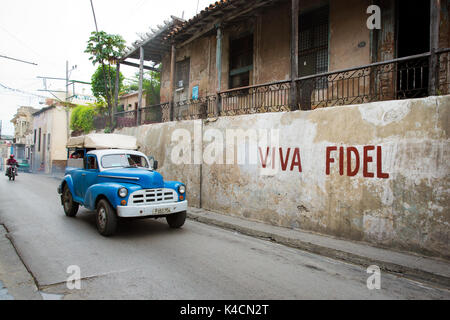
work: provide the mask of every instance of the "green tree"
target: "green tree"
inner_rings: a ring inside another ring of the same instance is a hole
[[[93,31],[87,43],[86,53],[90,54],[89,60],[91,60],[93,64],[100,64],[103,75],[103,81],[102,81],[104,88],[105,99],[107,104],[111,127],[113,126],[113,111],[112,109],[115,85],[115,78],[112,74],[114,68],[112,66],[117,64],[117,62],[123,54],[125,49],[125,40],[120,35],[108,34],[103,31],[97,32]],[[113,102],[117,105],[117,100]],[[120,91],[120,84],[119,89]]]
[[[105,75],[103,71],[104,68],[101,66],[99,66],[92,76],[91,79],[91,87],[93,95],[99,100],[106,102],[108,101],[108,93],[114,95],[115,87],[116,72],[116,68],[109,65],[105,65],[106,74],[109,75],[114,80],[112,84],[107,77],[105,80]],[[122,73],[119,73],[119,90],[121,90],[123,83],[124,77]],[[107,108],[109,106],[106,104]]]
[[[144,72],[143,81],[143,91],[146,95],[146,105],[148,106],[158,104],[160,103],[161,72],[152,71]],[[139,90],[139,72],[136,72],[133,78],[127,79],[127,82],[124,86],[124,93],[130,93]]]

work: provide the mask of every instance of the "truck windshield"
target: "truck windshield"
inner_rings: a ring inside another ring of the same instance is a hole
[[[130,154],[113,154],[111,155],[106,155],[102,157],[101,163],[103,168],[128,167],[134,167],[149,168],[147,161],[144,157],[138,155]]]

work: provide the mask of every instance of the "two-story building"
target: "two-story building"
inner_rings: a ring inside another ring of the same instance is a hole
[[[204,118],[208,116],[241,114],[273,111],[302,110],[383,100],[420,97],[449,93],[449,1],[427,0],[412,3],[402,0],[255,0],[251,1],[227,0],[214,3],[188,21],[175,18],[137,42],[122,59],[121,63],[149,68],[143,62],[161,63],[161,97],[163,120]],[[140,64],[130,63],[128,59],[140,59]]]
[[[33,172],[38,172],[52,174],[63,173],[65,169],[67,158],[67,154],[66,145],[69,134],[69,120],[70,112],[65,106],[51,99],[46,99],[47,106],[38,111],[33,114],[33,127],[32,138],[34,146],[34,151],[32,155],[32,168]]]

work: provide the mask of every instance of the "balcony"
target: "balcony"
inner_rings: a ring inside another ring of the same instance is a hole
[[[441,95],[450,94],[450,48],[439,50],[433,53],[426,53],[357,67],[298,78],[293,81],[288,80],[250,86],[222,91],[214,95],[187,100],[175,102],[171,111],[170,102],[141,109],[139,113],[132,111],[116,113],[116,127],[120,128],[158,122],[166,122],[172,120],[185,120],[202,119],[211,117],[273,112],[285,112],[295,110],[311,110],[333,106],[339,106],[380,101],[426,97],[432,95]],[[150,110],[160,110],[161,117],[150,120],[147,115]]]

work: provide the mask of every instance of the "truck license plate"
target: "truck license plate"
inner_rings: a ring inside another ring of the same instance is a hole
[[[170,213],[170,208],[154,208],[153,210],[153,214],[159,215],[160,214],[166,214]]]

